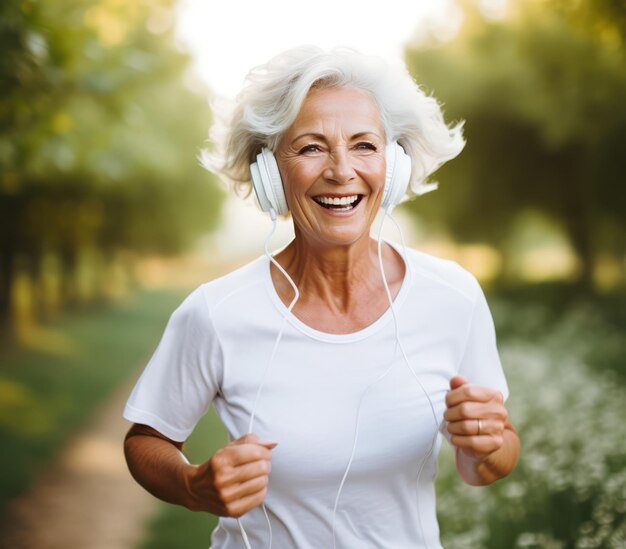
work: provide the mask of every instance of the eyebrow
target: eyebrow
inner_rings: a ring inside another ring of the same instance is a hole
[[[291,143],[295,143],[298,140],[304,137],[312,137],[319,140],[326,140],[326,136],[323,134],[312,132],[308,132],[299,135],[292,140]],[[372,135],[381,138],[376,132],[370,131],[363,131],[356,133],[350,137],[351,140],[360,138],[367,135]]]

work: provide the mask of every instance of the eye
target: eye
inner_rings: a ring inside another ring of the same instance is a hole
[[[321,149],[319,145],[315,144],[310,144],[303,147],[299,150],[299,154],[303,154],[315,152],[319,152]]]
[[[355,145],[355,149],[362,150],[368,150],[375,151],[378,149],[377,148],[373,143],[369,142],[360,142]]]

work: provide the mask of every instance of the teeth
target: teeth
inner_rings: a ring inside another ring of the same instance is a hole
[[[322,204],[329,205],[335,205],[339,206],[344,205],[350,205],[358,199],[358,195],[351,195],[353,196],[341,197],[342,198],[335,197],[331,197],[319,196],[315,197],[316,201]]]

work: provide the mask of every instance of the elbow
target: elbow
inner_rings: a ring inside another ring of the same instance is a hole
[[[133,478],[139,483],[139,479],[137,476],[137,455],[141,450],[140,437],[134,428],[134,424],[124,437],[123,446],[123,452],[128,469]]]

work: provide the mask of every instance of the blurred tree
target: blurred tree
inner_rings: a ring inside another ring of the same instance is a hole
[[[626,187],[622,184],[626,158],[626,54],[622,44],[626,36],[626,5],[612,0],[568,2],[557,0],[510,0],[506,17],[499,20],[484,18],[478,1],[462,2],[465,21],[458,35],[449,43],[437,44],[434,36],[406,50],[407,63],[418,81],[444,103],[447,117],[466,120],[467,147],[459,159],[442,168],[440,177],[447,182],[439,191],[409,206],[425,220],[442,220],[457,239],[490,242],[504,251],[515,221],[528,210],[543,212],[560,223],[581,261],[581,283],[591,288],[594,258],[598,252],[610,253],[622,262],[626,249]]]
[[[71,272],[81,249],[94,246],[106,254],[119,249],[174,253],[188,245],[194,238],[216,226],[222,195],[194,158],[205,137],[210,117],[205,90],[194,90],[188,73],[189,55],[173,45],[173,0],[126,2],[119,0],[68,0],[62,3],[20,0],[0,4],[0,222],[0,315],[6,315],[12,277],[17,261],[35,277],[44,253],[49,250],[61,256],[66,271]]]

